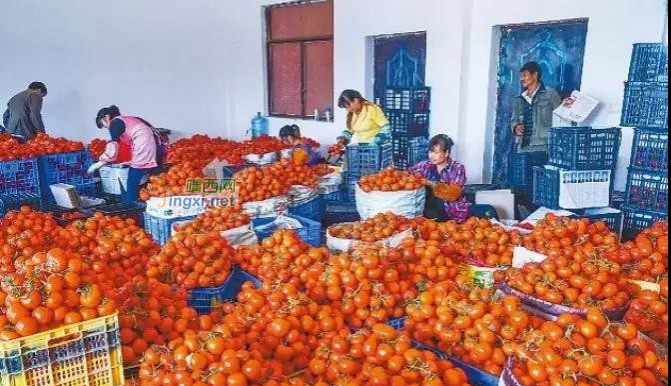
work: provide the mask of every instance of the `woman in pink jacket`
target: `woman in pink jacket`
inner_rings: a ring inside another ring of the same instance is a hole
[[[161,138],[159,134],[153,126],[141,118],[121,115],[117,106],[101,108],[96,117],[96,124],[98,128],[105,128],[109,130],[111,138],[104,153],[100,158],[100,163],[105,164],[113,163],[117,160],[120,145],[130,146],[131,152],[131,158],[126,192],[122,198],[122,202],[132,202],[138,200],[139,187],[147,177],[155,171],[163,157],[162,153]]]

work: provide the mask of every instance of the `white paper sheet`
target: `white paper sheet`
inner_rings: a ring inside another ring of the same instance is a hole
[[[595,171],[560,171],[560,183],[559,206],[566,209],[575,209],[605,207],[609,206],[611,170],[597,170]]]
[[[563,103],[554,110],[554,114],[558,116],[559,118],[579,123],[583,122],[591,113],[599,103],[599,101],[576,90],[571,93],[569,98],[571,101],[568,105]]]

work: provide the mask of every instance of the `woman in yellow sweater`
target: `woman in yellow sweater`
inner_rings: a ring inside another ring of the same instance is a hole
[[[342,92],[338,102],[338,107],[347,109],[347,129],[337,139],[338,141],[346,144],[352,141],[356,143],[381,144],[387,142],[390,138],[390,127],[389,122],[381,107],[365,99],[358,91],[352,90],[346,90]]]

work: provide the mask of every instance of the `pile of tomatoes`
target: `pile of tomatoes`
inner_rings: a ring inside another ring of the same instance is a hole
[[[217,287],[224,284],[231,270],[234,251],[225,238],[217,231],[200,234],[189,234],[178,232],[163,246],[160,253],[151,257],[148,263],[147,276],[158,280],[163,283],[174,284],[186,289]]]
[[[187,179],[196,179],[201,180],[202,187],[202,179],[206,177],[203,174],[203,169],[205,165],[201,162],[193,162],[185,162],[171,167],[168,171],[155,176],[150,176],[148,186],[140,190],[139,196],[141,200],[146,201],[153,197],[163,197],[173,195],[179,195],[200,194],[200,192],[187,192]]]
[[[370,330],[364,330],[351,334],[330,335],[320,340],[320,347],[310,361],[306,376],[308,384],[321,385],[344,385],[348,384],[375,385],[409,385],[413,384],[431,386],[460,386],[469,384],[466,375],[463,370],[457,368],[449,361],[437,358],[435,354],[429,351],[413,348],[411,340],[407,335],[383,324],[374,324]]]
[[[108,141],[103,139],[97,138],[93,140],[90,143],[87,147],[91,154],[94,159],[99,159],[99,158],[105,151]]]
[[[209,206],[206,211],[197,216],[195,220],[185,224],[176,226],[174,230],[190,234],[200,234],[212,231],[221,232],[236,228],[241,227],[250,223],[251,219],[246,213],[242,212],[240,206]]]
[[[456,289],[453,281],[449,281],[436,284],[423,292],[405,307],[408,318],[406,329],[413,338],[429,346],[436,347],[451,356],[462,360],[497,376],[501,374],[507,358],[504,348],[505,343],[513,342],[524,332],[534,325],[538,325],[540,321],[520,308],[520,299],[513,296],[504,296],[500,298],[494,295],[492,289],[475,289],[468,291]]]
[[[292,230],[279,230],[258,245],[252,246],[241,246],[237,251],[235,259],[237,264],[244,270],[259,278],[266,285],[276,285],[280,283],[289,283],[303,291],[307,286],[318,282],[324,268],[324,264],[328,257],[328,251],[324,248],[312,248],[307,244]]]
[[[375,215],[374,217],[358,222],[334,225],[329,230],[329,234],[334,237],[345,239],[358,240],[369,243],[373,243],[380,240],[386,239],[396,234],[412,228],[414,222],[404,217],[388,212]]]
[[[10,340],[31,335],[41,331],[53,329],[62,326],[116,313],[116,304],[113,299],[105,298],[99,285],[92,281],[84,269],[82,259],[79,255],[55,248],[45,252],[36,252],[30,259],[26,259],[16,266],[16,272],[0,276],[0,309],[4,309],[0,317],[0,340]]]
[[[71,152],[84,150],[84,146],[82,142],[68,140],[64,138],[56,137],[52,137],[44,133],[38,133],[36,137],[24,144],[20,143],[8,134],[0,134],[0,161],[6,161],[19,159],[36,157],[42,155]]]
[[[498,267],[510,267],[512,260],[514,247],[520,244],[522,240],[520,233],[515,230],[509,232],[485,219],[470,218],[461,225],[453,221],[437,224],[434,229],[430,222],[423,223],[423,227],[431,226],[433,233],[437,232],[441,234],[443,239],[442,246],[444,253],[458,260],[475,265],[493,268]]]
[[[280,140],[274,137],[267,136],[263,136],[240,142],[236,142],[218,137],[214,138],[201,134],[179,140],[170,146],[169,162],[175,165],[187,162],[197,162],[205,165],[215,159],[226,161],[232,165],[239,165],[244,163],[244,156],[250,154],[263,154],[280,151],[289,147]]]
[[[282,196],[287,194],[291,185],[283,168],[276,166],[278,164],[274,164],[258,168],[248,168],[234,174],[234,178],[240,187],[239,194],[239,199],[241,203],[261,201],[275,197]]]
[[[585,318],[567,314],[560,315],[555,321],[545,321],[540,328],[529,331],[517,344],[510,345],[510,352],[515,358],[511,372],[519,383],[525,386],[538,385],[641,385],[652,386],[665,384],[668,377],[668,359],[657,356],[653,344],[641,337],[637,328],[631,323],[617,323],[610,321],[596,308],[590,308]]]
[[[615,252],[610,253],[608,257],[612,260],[622,264],[623,270],[629,279],[652,282],[658,282],[664,278],[668,269],[668,222],[660,222],[644,230],[631,241],[626,242]]]
[[[379,191],[409,191],[416,190],[427,185],[428,181],[418,173],[412,174],[406,171],[396,169],[392,167],[389,167],[375,174],[363,176],[359,179],[359,185],[364,192]]]
[[[629,308],[625,316],[625,320],[635,325],[639,330],[662,344],[668,344],[668,282],[663,282],[661,288],[660,294],[649,290],[643,290],[635,296],[635,299],[630,303]]]
[[[53,238],[54,232],[59,227],[51,214],[35,212],[28,206],[24,206],[18,211],[11,211],[3,218],[0,224],[0,275],[14,272],[22,268],[24,261],[31,259],[36,252],[44,252],[50,249],[54,246],[54,242]]]

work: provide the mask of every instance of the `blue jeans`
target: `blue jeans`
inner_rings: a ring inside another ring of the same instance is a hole
[[[122,202],[134,202],[138,201],[139,191],[141,181],[144,177],[153,173],[154,169],[139,169],[131,167],[129,169],[127,185],[126,191],[122,198]]]

